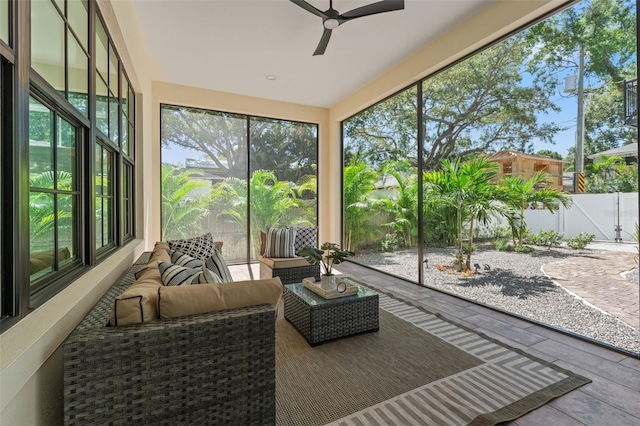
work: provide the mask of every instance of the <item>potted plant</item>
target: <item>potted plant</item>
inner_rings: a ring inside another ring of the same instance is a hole
[[[335,277],[333,273],[333,266],[345,261],[347,257],[355,254],[352,251],[344,250],[338,245],[334,243],[325,242],[318,248],[307,246],[300,251],[300,255],[306,259],[311,265],[321,265],[321,286],[326,289],[331,289],[336,287],[335,282]]]

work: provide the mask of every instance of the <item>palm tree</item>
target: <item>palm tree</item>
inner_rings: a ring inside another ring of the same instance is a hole
[[[237,225],[244,230],[247,226],[247,204],[250,197],[252,239],[254,249],[260,245],[259,231],[264,230],[268,227],[282,227],[288,225],[303,225],[310,226],[314,224],[315,210],[309,207],[307,202],[298,195],[308,197],[316,192],[316,180],[312,177],[304,177],[299,185],[285,181],[280,181],[272,171],[262,170],[256,170],[251,177],[248,188],[246,181],[233,177],[227,178],[213,190],[212,199],[212,204],[220,207],[219,218]]]
[[[169,164],[162,164],[162,236],[165,240],[190,237],[194,232],[198,232],[204,218],[209,214],[209,197],[210,187],[207,182],[193,178],[193,172],[189,171],[179,172],[177,168]]]
[[[498,173],[498,165],[484,157],[478,157],[461,164],[460,159],[448,159],[442,160],[440,170],[429,171],[424,174],[424,180],[427,187],[427,196],[438,198],[445,204],[451,206],[455,212],[455,226],[457,253],[456,258],[461,264],[463,257],[463,243],[464,225],[468,223],[467,239],[468,243],[465,266],[470,269],[474,226],[477,221],[488,222],[493,215],[502,213],[502,207],[494,201],[496,195],[495,186],[491,182]]]
[[[378,178],[378,174],[364,163],[353,161],[344,168],[343,191],[345,238],[345,244],[346,250],[354,251],[358,244],[370,238],[374,232],[373,227],[369,224],[369,220],[373,214],[384,205],[382,201],[374,200],[371,196],[375,183]]]
[[[60,231],[69,229],[73,226],[74,196],[58,196],[54,197],[51,193],[38,191],[38,189],[73,189],[73,175],[65,171],[46,171],[30,177],[29,182],[31,189],[29,199],[29,223],[30,241],[32,248],[37,247],[41,244],[48,246],[52,243],[53,239],[52,235],[56,228]],[[54,206],[57,201],[57,215]]]
[[[514,244],[522,245],[526,228],[524,213],[525,208],[531,203],[544,203],[549,211],[553,213],[558,209],[561,203],[564,207],[570,207],[572,200],[568,195],[556,189],[550,188],[553,181],[552,177],[546,172],[536,172],[532,177],[526,180],[520,177],[508,176],[504,176],[504,183],[499,188],[499,194],[496,195],[500,200],[513,210],[513,213],[507,217],[511,226]],[[516,237],[518,240],[516,244]]]
[[[388,210],[395,215],[395,220],[388,225],[392,226],[402,239],[405,246],[411,247],[415,245],[418,234],[418,184],[416,175],[411,175],[407,177],[395,170],[389,170],[388,173],[394,177],[398,183],[398,195],[397,199],[388,199],[384,200]]]

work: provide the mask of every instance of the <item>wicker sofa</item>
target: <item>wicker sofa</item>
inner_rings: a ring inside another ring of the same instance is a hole
[[[146,252],[128,271],[96,304],[63,344],[64,382],[64,410],[65,424],[74,425],[102,424],[119,425],[149,424],[158,425],[232,425],[275,424],[275,333],[276,315],[274,307],[268,304],[115,327],[106,327],[115,298],[135,281],[134,273],[145,267],[149,256]]]

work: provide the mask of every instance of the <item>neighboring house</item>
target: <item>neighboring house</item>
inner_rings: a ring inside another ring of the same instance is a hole
[[[517,151],[503,150],[495,153],[489,156],[489,160],[493,161],[499,164],[499,171],[496,180],[498,181],[502,180],[504,176],[509,176],[520,177],[526,180],[532,177],[535,172],[541,171],[549,173],[552,177],[554,182],[550,187],[554,189],[563,190],[563,165],[564,161],[538,155],[525,153]]]
[[[597,160],[603,157],[608,157],[615,156],[620,157],[625,159],[626,164],[638,163],[638,143],[631,143],[621,147],[615,148],[597,153],[588,156],[589,159]]]
[[[387,199],[396,200],[398,197],[398,191],[399,183],[393,175],[389,174],[385,174],[374,184],[374,192],[372,196],[377,199]]]

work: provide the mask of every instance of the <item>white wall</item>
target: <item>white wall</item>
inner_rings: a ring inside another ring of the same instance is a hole
[[[525,217],[528,228],[534,233],[543,230],[553,230],[563,234],[565,238],[574,237],[583,232],[595,235],[595,239],[599,241],[608,241],[615,242],[618,235],[624,242],[634,242],[635,225],[639,220],[638,193],[613,193],[609,194],[572,194],[573,205],[567,209],[561,206],[559,210],[552,214],[540,204],[537,209],[525,209]],[[621,232],[617,235],[615,230],[618,224],[621,228]]]

